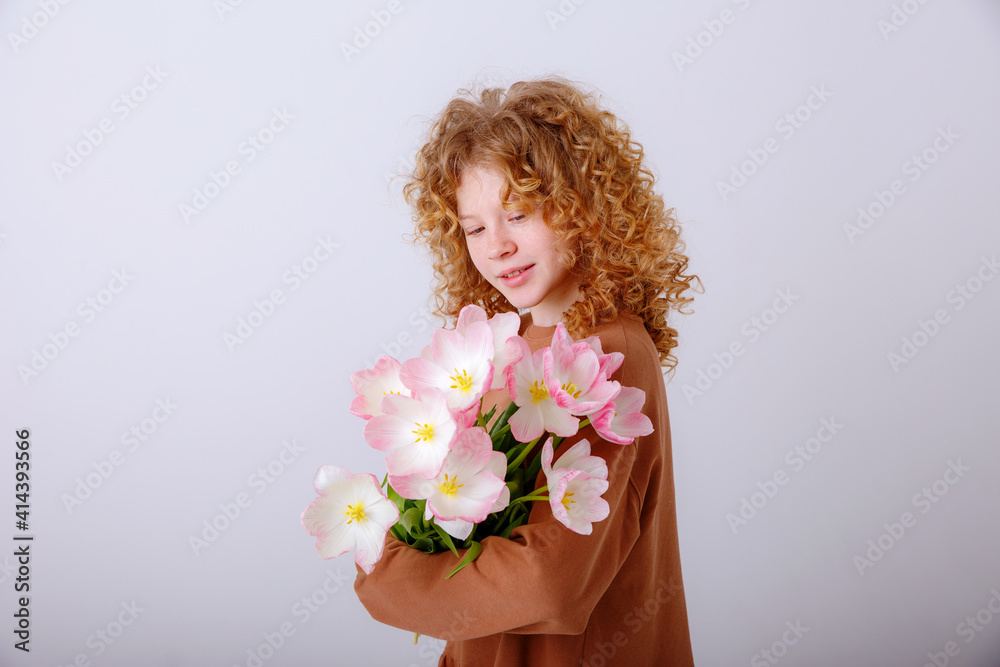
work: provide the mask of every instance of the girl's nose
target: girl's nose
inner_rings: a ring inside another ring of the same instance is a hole
[[[488,253],[490,259],[500,259],[512,253],[517,248],[513,239],[503,224],[495,225],[490,233],[489,240]]]

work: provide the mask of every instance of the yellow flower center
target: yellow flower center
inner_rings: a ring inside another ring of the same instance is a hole
[[[463,392],[467,392],[471,389],[473,381],[472,378],[464,368],[461,372],[456,367],[454,375],[450,376],[450,379],[454,382],[449,386],[453,389],[458,389]]]
[[[440,488],[441,492],[448,495],[456,495],[457,489],[465,486],[462,484],[456,484],[457,478],[457,474],[449,479],[449,475],[445,473],[444,482],[441,483]]]
[[[572,500],[573,492],[566,492],[563,496],[561,502],[567,511],[570,511],[571,509],[570,505],[577,501]]]
[[[350,524],[355,521],[360,522],[365,521],[365,514],[364,507],[359,503],[355,505],[348,505],[344,515],[348,517],[347,523]]]
[[[434,428],[432,424],[419,424],[415,424],[416,428],[411,432],[417,436],[415,442],[428,441],[433,438]]]
[[[546,400],[549,396],[547,388],[543,381],[535,380],[529,389],[532,399],[536,403]]]
[[[582,392],[573,382],[568,382],[561,385],[561,389],[570,395],[575,399],[579,397]]]
[[[386,390],[387,391],[383,391],[383,396],[393,394],[394,394],[398,395],[402,393],[398,391]]]

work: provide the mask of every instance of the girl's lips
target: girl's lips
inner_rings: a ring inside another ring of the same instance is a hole
[[[534,266],[533,264],[522,268],[509,271],[502,275],[498,276],[500,281],[507,287],[516,287],[528,280],[530,273]],[[515,275],[510,275],[512,273]]]

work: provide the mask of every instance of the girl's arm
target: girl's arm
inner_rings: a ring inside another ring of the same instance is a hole
[[[564,451],[583,436],[592,444],[592,454],[605,458],[609,472],[609,489],[603,496],[611,508],[607,519],[593,524],[592,535],[575,534],[553,517],[547,500],[534,502],[528,523],[514,530],[510,538],[485,537],[478,559],[448,580],[444,578],[459,562],[451,552],[427,555],[389,536],[382,558],[369,576],[359,569],[355,587],[358,597],[374,619],[392,626],[446,640],[463,640],[504,632],[532,634],[582,634],[593,610],[615,576],[639,534],[640,496],[631,479],[638,443],[623,446],[602,440],[588,425],[572,441],[568,439],[557,451]],[[536,484],[546,484],[543,472]]]

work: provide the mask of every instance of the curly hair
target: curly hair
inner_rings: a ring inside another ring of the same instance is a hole
[[[418,151],[402,192],[413,213],[415,233],[411,238],[430,249],[437,286],[436,312],[453,321],[463,306],[474,302],[492,315],[517,309],[477,271],[467,249],[464,231],[458,220],[456,192],[465,168],[479,167],[493,168],[506,178],[500,197],[505,209],[513,209],[512,194],[522,206],[542,207],[543,219],[559,238],[560,260],[579,283],[582,297],[562,315],[570,336],[581,338],[625,311],[641,318],[658,351],[660,363],[672,372],[678,361],[671,351],[677,344],[677,331],[666,323],[669,311],[691,312],[682,308],[694,299],[684,295],[697,275],[684,275],[688,264],[673,208],[667,210],[661,196],[653,191],[654,175],[643,164],[643,147],[630,139],[630,132],[614,114],[601,108],[594,95],[559,77],[513,83],[506,92],[499,88],[484,88],[478,95],[462,88],[430,127],[427,141]]]

